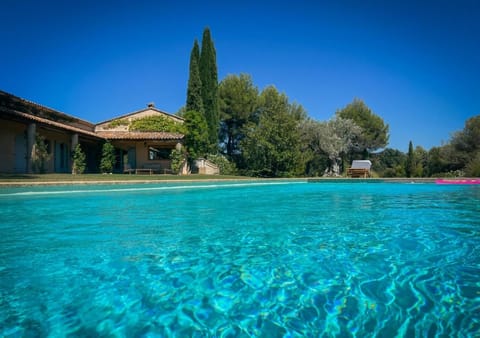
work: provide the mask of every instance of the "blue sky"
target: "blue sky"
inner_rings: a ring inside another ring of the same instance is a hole
[[[2,33],[0,89],[92,122],[98,122],[143,108],[152,101],[163,110],[174,114],[185,102],[189,55],[195,38],[201,41],[203,28],[210,27],[217,53],[219,80],[230,74],[249,73],[259,89],[272,85],[305,108],[311,117],[318,120],[327,120],[355,98],[360,98],[390,126],[390,146],[406,152],[409,140],[428,149],[450,139],[451,132],[462,129],[467,118],[480,114],[480,0],[359,1],[169,1],[93,1],[89,0],[49,1],[2,0],[0,27]]]

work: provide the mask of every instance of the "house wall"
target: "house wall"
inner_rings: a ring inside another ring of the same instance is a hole
[[[0,172],[9,173],[22,172],[26,171],[22,168],[17,168],[18,160],[16,160],[16,156],[23,158],[26,162],[26,133],[27,125],[17,122],[8,120],[0,119]],[[23,153],[19,153],[23,147],[16,147],[16,138],[25,139],[25,148]]]
[[[60,172],[70,172],[70,168],[71,162],[70,157],[71,151],[71,135],[67,134],[64,132],[56,132],[38,127],[37,129],[37,133],[45,138],[45,140],[48,144],[48,150],[49,158],[46,164],[45,168],[47,173]],[[64,144],[65,150],[64,157],[65,155],[65,167],[63,168],[59,167],[59,162],[56,156],[60,156],[59,152],[58,154],[59,145]]]
[[[162,173],[166,169],[170,169],[171,165],[171,160],[169,159],[149,160],[149,146],[153,146],[161,148],[172,149],[176,148],[174,144],[169,144],[167,143],[163,144],[144,142],[137,142],[136,146],[136,150],[137,168],[145,168],[158,170]]]
[[[32,161],[28,154],[28,126],[34,126],[33,131],[38,134],[44,137],[47,144],[48,155],[49,155],[44,168],[46,173],[67,173],[71,172],[72,158],[71,159],[74,133],[49,127],[45,127],[40,124],[34,123],[30,121],[20,121],[0,119],[0,172],[5,173],[27,173],[32,171]],[[87,169],[93,172],[98,165],[97,160],[98,154],[98,143],[90,140],[84,140],[80,136],[80,142],[84,151],[87,155]]]
[[[142,141],[126,140],[112,140],[111,143],[116,149],[120,149],[123,153],[120,165],[124,169],[128,163],[128,168],[137,169],[153,169],[159,173],[167,173],[171,168],[171,160],[167,159],[149,160],[149,147],[152,146],[158,148],[170,149],[171,150],[182,146],[179,143],[170,141],[148,141],[140,140]],[[134,160],[130,159],[134,154]]]

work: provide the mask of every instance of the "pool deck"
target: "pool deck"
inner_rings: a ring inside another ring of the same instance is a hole
[[[31,179],[24,179],[0,181],[0,188],[5,187],[34,186],[74,185],[127,184],[137,184],[182,183],[189,182],[196,183],[203,182],[207,183],[214,182],[231,182],[254,181],[290,181],[314,183],[435,183],[436,178],[342,178],[325,178],[321,177],[313,178],[253,178],[249,177],[241,178],[220,178],[196,179],[195,178],[154,180],[148,179],[136,179],[120,180],[116,179],[108,180],[55,180],[47,181]]]

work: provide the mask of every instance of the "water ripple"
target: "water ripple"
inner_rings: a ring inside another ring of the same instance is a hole
[[[475,336],[480,330],[480,252],[479,192],[467,187],[440,187],[433,185],[403,185],[283,184],[192,189],[110,191],[74,193],[65,200],[65,192],[30,196],[16,194],[0,200],[0,336],[160,336],[223,337],[254,336],[307,337]]]

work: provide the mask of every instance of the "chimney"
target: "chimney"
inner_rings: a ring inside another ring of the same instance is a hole
[[[154,108],[155,106],[154,102],[151,102],[147,104],[147,107],[150,108]]]

